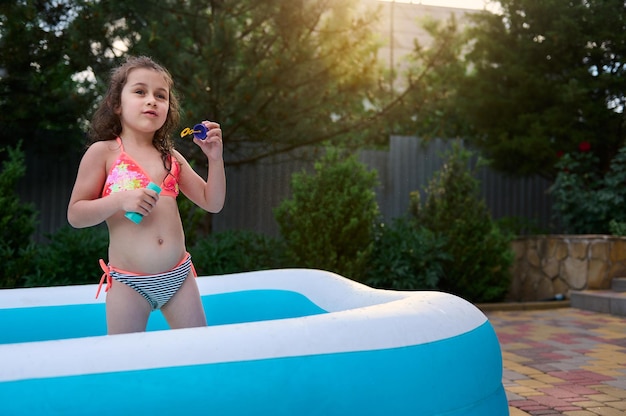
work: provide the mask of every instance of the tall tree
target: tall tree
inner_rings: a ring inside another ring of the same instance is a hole
[[[91,98],[78,92],[78,81],[71,78],[78,70],[64,52],[66,48],[67,29],[71,22],[73,4],[69,1],[27,1],[4,1],[0,3],[0,145],[15,145],[22,138],[26,151],[43,151],[61,156],[78,143],[83,141],[80,125],[80,115],[89,104]]]
[[[367,144],[385,145],[389,134],[400,132],[416,112],[440,98],[429,84],[428,75],[450,58],[448,39],[441,41],[417,57],[404,89],[391,94],[377,55],[380,43],[375,30],[376,10],[365,8],[360,0],[269,0],[261,2],[250,0],[165,0],[158,2],[143,0],[112,0],[95,2],[90,0],[10,0],[0,5],[0,99],[3,142],[23,133],[32,138],[34,131],[47,139],[55,135],[63,146],[82,144],[82,133],[95,103],[104,90],[110,70],[129,54],[147,54],[164,64],[172,72],[183,100],[183,128],[206,118],[219,121],[225,131],[228,164],[244,164],[313,144],[332,142],[354,148]],[[430,121],[430,112],[421,111],[417,123]],[[179,146],[189,145],[189,140],[181,140]],[[56,149],[46,150],[64,152],[64,147]],[[39,146],[42,140],[30,140]]]
[[[111,60],[110,65],[127,54],[147,54],[161,62],[172,72],[183,100],[183,122],[189,127],[205,118],[221,122],[230,165],[250,163],[268,156],[312,144],[335,140],[347,145],[361,143],[367,127],[383,120],[370,115],[362,102],[378,86],[380,71],[376,56],[377,46],[372,33],[373,13],[363,10],[356,0],[290,0],[246,1],[170,0],[147,4],[141,1],[111,0],[80,9],[72,27],[76,45],[95,62],[107,62],[115,45],[127,49]],[[93,71],[99,82],[108,76],[108,69],[104,66]]]
[[[539,174],[552,179],[555,174],[554,164],[560,152],[575,151],[582,141],[591,143],[591,148],[599,157],[601,168],[606,168],[618,149],[626,143],[625,107],[626,102],[626,3],[622,0],[500,0],[502,14],[482,12],[473,16],[475,25],[469,30],[468,76],[458,85],[455,113],[467,127],[470,141],[492,160],[493,165],[502,171],[517,174]]]

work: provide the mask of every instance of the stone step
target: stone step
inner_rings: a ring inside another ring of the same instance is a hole
[[[626,277],[617,277],[612,279],[611,285],[611,289],[616,292],[626,292]]]
[[[570,291],[570,303],[571,307],[585,310],[609,314],[619,316],[626,316],[626,292],[617,292],[610,290],[585,290],[581,291]]]

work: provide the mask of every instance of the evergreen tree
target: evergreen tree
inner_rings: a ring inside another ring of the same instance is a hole
[[[458,86],[454,111],[468,127],[469,139],[499,170],[516,174],[539,174],[551,179],[556,175],[555,164],[558,154],[575,151],[581,142],[588,141],[598,158],[600,170],[607,170],[611,160],[626,140],[624,109],[626,102],[626,3],[620,0],[563,1],[559,0],[500,0],[502,15],[484,12],[473,15],[474,25],[469,32],[468,74]]]
[[[509,288],[513,255],[510,245],[511,237],[499,229],[492,219],[485,202],[479,195],[479,184],[470,166],[471,152],[465,150],[456,143],[451,152],[447,155],[445,164],[429,184],[426,191],[427,197],[423,207],[419,207],[419,202],[414,201],[412,211],[422,225],[436,234],[446,237],[442,250],[450,257],[443,264],[443,275],[438,284],[439,289],[458,295],[474,302],[490,302],[502,300]]]

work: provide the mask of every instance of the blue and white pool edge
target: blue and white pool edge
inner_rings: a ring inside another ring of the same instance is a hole
[[[186,414],[250,414],[250,408],[257,414],[375,414],[508,415],[508,408],[502,384],[502,360],[497,338],[488,320],[477,308],[460,298],[438,292],[408,292],[378,291],[326,272],[306,270],[281,270],[197,279],[203,296],[246,290],[275,289],[297,291],[327,311],[318,315],[181,330],[0,345],[0,403],[13,403],[2,414],[89,414],[88,403],[101,400],[106,389],[119,385],[133,393],[125,402],[115,393],[116,401],[90,410],[111,409],[111,414],[134,409],[157,411],[170,407]],[[35,295],[22,293],[23,307],[33,307]],[[0,292],[0,309],[4,304],[4,294]]]

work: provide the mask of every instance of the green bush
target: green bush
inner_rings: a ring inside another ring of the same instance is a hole
[[[283,200],[274,212],[282,236],[287,246],[287,253],[297,266],[331,271],[355,280],[363,280],[368,257],[372,249],[374,225],[379,216],[379,212],[374,189],[377,184],[377,173],[369,170],[352,155],[347,155],[334,148],[329,148],[322,159],[316,162],[314,175],[304,172],[293,174],[291,185],[293,194],[291,199]]]
[[[474,302],[489,302],[502,300],[509,288],[513,255],[511,244],[512,235],[501,231],[492,220],[484,201],[479,198],[479,184],[470,167],[471,153],[456,144],[447,157],[444,165],[429,184],[426,191],[427,199],[423,207],[412,209],[419,223],[436,234],[446,236],[446,242],[443,249],[452,258],[444,263],[444,274],[437,288],[465,298]]]
[[[209,235],[199,240],[194,246],[189,249],[196,270],[199,275],[215,275],[286,267],[287,263],[284,257],[284,247],[279,240],[249,231],[228,231]]]
[[[381,224],[374,246],[365,281],[368,285],[379,288],[398,290],[420,290],[435,289],[443,273],[443,262],[450,258],[443,250],[445,243],[444,238],[419,225],[412,219],[401,218],[395,220],[390,227]]]
[[[609,230],[611,235],[620,236],[626,236],[626,222],[618,222],[618,221],[613,219],[609,223]]]
[[[34,247],[31,237],[35,229],[37,212],[32,204],[26,204],[21,202],[16,192],[17,183],[26,171],[24,153],[21,149],[21,143],[15,148],[6,148],[7,156],[3,161],[0,177],[0,288],[21,287],[24,283],[24,273],[29,270],[34,253]],[[5,149],[0,149],[0,155],[5,152]]]
[[[38,245],[37,254],[33,260],[34,272],[26,277],[27,286],[52,286],[78,284],[93,284],[98,282],[103,272],[99,265],[99,258],[107,261],[108,249],[108,234],[105,224],[100,226],[81,229],[75,229],[67,226],[48,236],[50,243]]]
[[[494,221],[497,227],[504,232],[519,236],[522,235],[531,235],[550,234],[551,230],[547,227],[544,227],[540,225],[537,219],[533,219],[517,216],[505,216]]]
[[[620,222],[626,222],[626,170],[626,147],[622,148],[612,160],[608,169],[604,172],[600,169],[598,157],[591,152],[588,142],[582,142],[579,147],[579,152],[564,154],[557,164],[559,172],[551,189],[555,199],[554,207],[555,219],[560,222],[564,232],[574,234],[606,234],[611,232],[610,227],[611,221]]]

